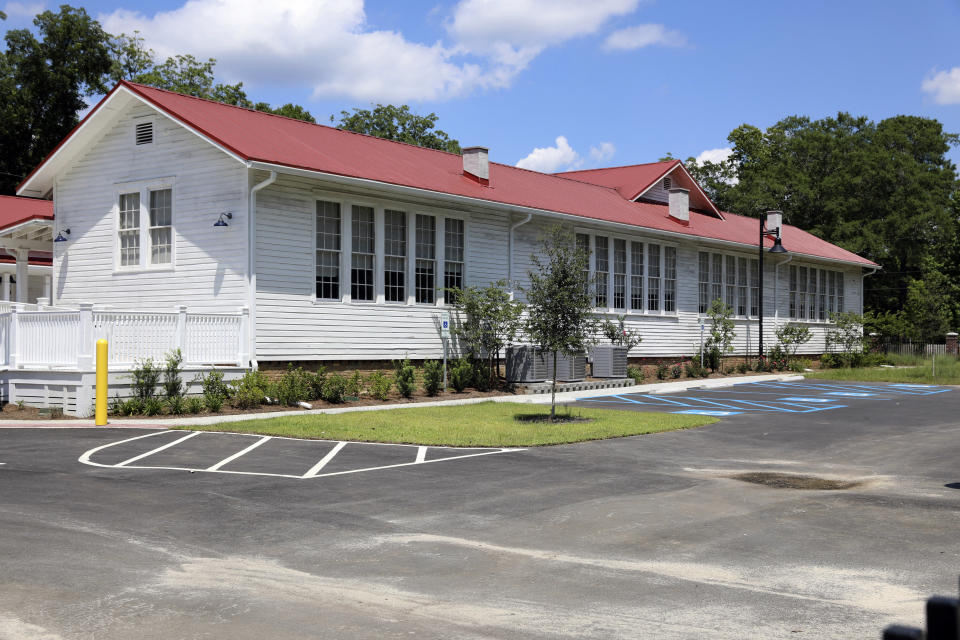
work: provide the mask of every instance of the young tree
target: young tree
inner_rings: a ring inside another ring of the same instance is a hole
[[[733,309],[719,299],[714,299],[707,312],[707,316],[710,322],[709,333],[705,346],[707,357],[711,370],[715,371],[721,367],[722,357],[733,350],[732,344],[735,337],[734,324],[732,320]]]
[[[461,153],[461,148],[458,141],[449,137],[447,133],[435,128],[438,117],[434,112],[423,117],[411,112],[409,105],[397,106],[377,104],[373,110],[354,108],[352,114],[342,110],[340,120],[336,124],[337,128],[416,145],[422,147],[446,151],[453,153]],[[334,122],[332,114],[329,121]]]
[[[532,341],[543,353],[553,353],[553,371],[551,389],[551,420],[555,419],[555,401],[558,353],[571,355],[584,351],[595,329],[595,322],[592,315],[593,295],[588,276],[589,255],[585,250],[576,246],[574,235],[570,230],[559,225],[548,228],[541,242],[540,250],[531,256],[534,268],[529,273],[530,284],[525,290],[528,303],[527,332]]]
[[[446,290],[459,314],[459,321],[452,329],[453,334],[459,339],[463,347],[475,358],[487,357],[491,374],[494,375],[494,359],[499,357],[500,350],[515,338],[521,327],[521,318],[524,306],[522,302],[510,299],[506,280],[500,280],[485,287],[466,287],[462,289]]]
[[[863,350],[864,341],[863,328],[864,320],[862,316],[854,312],[830,313],[830,321],[835,326],[826,333],[825,340],[827,351],[832,352],[834,347],[838,347],[840,358],[846,366],[855,366]]]

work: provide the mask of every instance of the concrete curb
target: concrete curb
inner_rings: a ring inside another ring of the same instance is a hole
[[[426,402],[317,409],[298,411],[270,412],[221,416],[207,416],[138,420],[134,423],[116,422],[108,424],[106,428],[162,428],[174,426],[201,426],[224,423],[292,416],[334,414],[383,410],[398,410],[425,407],[460,406],[488,402],[508,402],[528,404],[549,404],[552,398],[548,394],[522,394]],[[693,389],[723,388],[743,384],[759,382],[804,380],[804,375],[788,374],[769,374],[708,380],[692,380],[639,385],[625,387],[566,392],[556,394],[557,403],[573,402],[581,398],[639,393],[662,394],[677,393]],[[74,428],[93,427],[93,419],[74,419],[45,423],[41,421],[15,420],[0,420],[0,428]]]

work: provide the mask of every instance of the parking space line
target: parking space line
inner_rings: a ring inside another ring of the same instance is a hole
[[[427,451],[427,446],[419,446],[415,461],[415,463],[419,464],[424,462]]]
[[[258,447],[271,439],[271,436],[263,436],[261,439],[249,446],[206,469],[206,471],[215,471]]]
[[[340,441],[312,468],[301,477],[306,478],[316,477],[319,472],[334,458],[347,443],[344,441]]]
[[[131,463],[155,454],[172,447],[191,438],[200,434],[202,432],[196,431],[198,432],[192,432],[187,435],[176,440],[144,453],[119,463],[114,466],[123,467]]]

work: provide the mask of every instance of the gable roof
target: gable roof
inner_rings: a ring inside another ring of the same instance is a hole
[[[0,196],[0,231],[36,220],[52,221],[54,217],[53,202],[49,200],[16,196]]]
[[[489,187],[464,176],[461,156],[215,102],[122,80],[18,188],[19,193],[28,188],[42,192],[46,181],[50,181],[56,170],[47,168],[66,145],[117,93],[123,93],[149,104],[240,161],[279,169],[287,168],[372,181],[514,207],[518,207],[705,238],[756,246],[756,219],[717,213],[721,219],[692,211],[689,225],[680,224],[668,215],[668,206],[630,200],[612,184],[594,184],[574,177],[541,173],[498,163],[490,163]],[[788,249],[827,259],[873,266],[871,262],[813,236],[785,226],[784,244]],[[658,172],[649,165],[620,168],[641,182]],[[803,237],[803,251],[790,241]],[[677,160],[661,176],[683,165]]]

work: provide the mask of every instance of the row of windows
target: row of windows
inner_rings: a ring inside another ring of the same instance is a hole
[[[844,311],[844,275],[840,272],[801,266],[791,266],[789,277],[789,314],[791,319],[827,321],[832,313]]]
[[[758,316],[759,287],[758,260],[716,253],[699,252],[698,268],[699,274],[699,287],[698,310],[700,314],[705,314],[713,300],[722,299],[733,311],[737,317],[754,317]]]
[[[645,312],[676,312],[677,289],[676,247],[615,238],[578,233],[576,239],[578,247],[591,254],[588,281],[595,283],[595,307],[608,308]]]
[[[172,264],[172,189],[147,190],[149,224],[145,227],[141,225],[141,191],[120,194],[118,205],[118,223],[119,267],[131,267]],[[142,245],[147,245],[148,251],[142,254],[141,249]]]
[[[413,298],[416,303],[433,304],[437,301],[437,217],[388,209],[384,211],[382,229],[378,230],[374,208],[352,204],[349,212],[351,233],[349,286],[351,301],[374,301],[376,297],[375,277],[378,269],[382,269],[385,302],[406,302],[408,298],[409,259],[413,258]],[[341,204],[336,202],[316,201],[316,297],[323,300],[341,300]],[[443,277],[442,287],[448,289],[463,288],[465,239],[463,220],[446,217],[443,221],[444,244]],[[383,265],[377,265],[376,236],[379,230],[382,234],[384,242]],[[413,222],[413,256],[408,255],[409,226]]]

